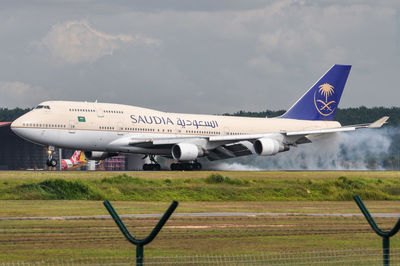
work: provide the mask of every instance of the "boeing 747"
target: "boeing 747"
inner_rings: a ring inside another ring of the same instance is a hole
[[[311,142],[314,136],[354,130],[361,128],[377,128],[382,126],[389,117],[384,117],[370,124],[343,126],[338,122],[333,120],[346,82],[351,68],[351,65],[333,65],[283,116],[272,118],[259,118],[171,113],[133,106],[107,103],[62,101],[47,101],[39,104],[36,108],[14,121],[11,126],[12,130],[21,137],[35,143],[46,146],[52,151],[56,147],[83,150],[87,160],[100,160],[122,153],[133,153],[148,155],[152,163],[143,165],[143,170],[159,170],[160,166],[153,157],[157,155],[174,159],[174,163],[170,165],[171,170],[200,170],[201,166],[197,159],[204,157],[211,161],[255,154],[261,156],[268,156],[287,151],[292,147]],[[50,154],[47,164],[52,165],[57,164]]]

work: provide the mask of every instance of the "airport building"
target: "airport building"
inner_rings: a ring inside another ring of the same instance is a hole
[[[29,169],[36,170],[47,170],[46,161],[48,157],[45,147],[27,141],[14,134],[10,128],[10,122],[0,122],[0,170],[25,170]],[[129,170],[133,171],[142,169],[143,161],[140,155],[119,155],[105,160],[100,164],[98,164],[98,170],[118,170],[120,171]],[[74,151],[72,150],[64,149],[60,152],[62,153],[62,158],[70,158]],[[59,154],[60,150],[57,148],[52,157],[58,161],[57,169],[60,164],[60,158]],[[86,170],[83,166],[81,170]]]

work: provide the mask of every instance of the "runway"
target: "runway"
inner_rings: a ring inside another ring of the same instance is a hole
[[[320,213],[266,213],[244,212],[215,212],[213,213],[178,213],[171,215],[177,217],[238,217],[271,216],[296,216],[327,217],[351,217],[364,216],[360,213],[334,213],[330,214]],[[42,217],[0,217],[0,221],[7,221],[30,220],[82,220],[80,219],[94,220],[98,219],[99,220],[109,219],[113,218],[109,215],[94,215],[92,216],[64,216]],[[127,214],[125,215],[120,215],[121,218],[160,218],[163,214]],[[388,218],[400,218],[400,214],[396,213],[376,213],[371,215],[373,217]]]

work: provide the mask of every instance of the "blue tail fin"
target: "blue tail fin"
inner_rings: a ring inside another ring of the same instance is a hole
[[[351,65],[335,65],[325,73],[296,103],[284,114],[280,117],[287,118],[305,120],[333,120],[346,82],[351,68]]]

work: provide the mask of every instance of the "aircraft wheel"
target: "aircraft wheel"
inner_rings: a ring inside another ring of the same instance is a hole
[[[183,170],[182,168],[182,170],[190,171],[194,169],[194,168],[192,163],[185,163],[183,164],[182,165]]]
[[[160,164],[156,163],[158,164],[144,164],[143,166],[143,170],[146,171],[160,171],[161,169],[161,168]]]
[[[55,167],[57,165],[57,161],[54,159],[53,158],[50,162],[52,167]]]
[[[150,168],[150,165],[148,164],[144,164],[143,166],[143,170],[146,171],[152,170]]]
[[[176,163],[172,163],[170,166],[170,169],[173,171],[179,170],[177,168],[177,164]]]
[[[57,165],[57,161],[54,159],[50,159],[52,160],[47,160],[46,162],[47,166],[51,167],[55,167]]]

